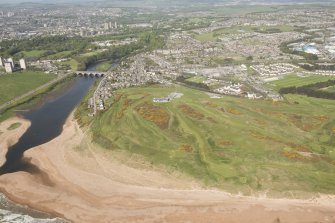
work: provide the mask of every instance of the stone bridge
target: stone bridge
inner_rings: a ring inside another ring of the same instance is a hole
[[[99,77],[98,78],[105,76],[107,73],[107,72],[91,71],[77,71],[73,74],[76,76],[93,77],[91,78],[95,77]]]

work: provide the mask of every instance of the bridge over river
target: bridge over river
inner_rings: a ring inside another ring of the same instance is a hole
[[[91,71],[76,71],[74,74],[77,76],[93,77],[99,77],[99,78],[104,76],[108,73],[107,72]]]

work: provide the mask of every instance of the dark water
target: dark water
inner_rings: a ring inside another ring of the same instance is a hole
[[[21,114],[24,118],[29,120],[31,124],[30,128],[24,133],[17,143],[11,147],[6,155],[6,162],[0,169],[0,174],[10,173],[20,171],[26,171],[33,174],[36,173],[42,174],[43,181],[48,182],[47,176],[43,176],[43,174],[39,172],[38,168],[30,164],[29,160],[23,159],[23,153],[31,148],[48,142],[60,135],[62,131],[64,123],[68,117],[96,79],[94,78],[90,78],[78,77],[71,81],[66,88],[62,89],[62,92],[54,97],[49,99],[41,106],[30,111]]]

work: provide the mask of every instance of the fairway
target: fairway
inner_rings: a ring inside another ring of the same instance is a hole
[[[319,82],[323,82],[331,79],[335,79],[335,77],[333,77],[317,75],[302,77],[300,77],[296,75],[287,75],[282,79],[274,81],[267,83],[268,86],[276,90],[278,90],[282,88],[295,86],[297,87],[315,83]]]
[[[23,71],[21,72],[16,72],[12,74],[1,75],[0,78],[0,104],[7,102],[32,90],[50,81],[56,77],[56,75],[50,74],[46,74],[41,72],[29,71]]]
[[[291,192],[298,196],[302,192],[315,192],[334,193],[335,189],[335,113],[335,104],[331,101],[292,95],[287,96],[288,102],[257,101],[240,98],[225,96],[219,99],[213,99],[203,92],[176,85],[172,87],[161,87],[157,86],[133,88],[118,90],[111,101],[106,103],[110,108],[94,118],[91,126],[93,141],[108,149],[117,149],[124,150],[143,156],[154,165],[162,165],[173,171],[179,171],[203,181],[207,184],[235,192],[240,191],[250,195],[254,191],[269,190],[272,195],[291,196]],[[168,96],[172,92],[177,92],[185,94],[180,98],[175,99],[168,103],[153,103],[152,98]]]

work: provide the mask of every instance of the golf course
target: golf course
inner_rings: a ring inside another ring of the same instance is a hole
[[[242,98],[226,96],[219,98],[211,98],[207,93],[177,85],[166,87],[154,85],[145,87],[139,87],[117,90],[112,98],[105,105],[109,108],[92,119],[90,125],[93,141],[108,150],[121,150],[142,156],[152,165],[159,166],[171,171],[178,171],[199,180],[210,186],[214,186],[232,192],[242,192],[246,194],[252,194],[256,192],[268,191],[273,196],[302,197],[309,193],[319,192],[324,193],[332,193],[335,189],[335,113],[335,105],[333,101],[288,94],[283,102],[275,102],[267,100],[250,100]],[[153,103],[153,98],[167,97],[172,92],[183,93],[182,97],[174,99],[166,103]],[[84,102],[80,107],[87,107]]]

